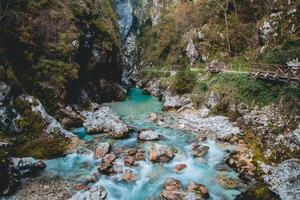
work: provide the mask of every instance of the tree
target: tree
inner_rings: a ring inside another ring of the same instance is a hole
[[[225,6],[218,0],[214,0],[215,3],[217,3],[217,5],[221,8],[224,13],[225,26],[226,32],[226,40],[227,44],[228,52],[231,53],[231,48],[229,36],[229,29],[228,20],[228,16],[227,12],[229,3],[228,0],[225,1]]]
[[[0,23],[1,21],[7,14],[8,13],[10,8],[15,4],[20,3],[26,1],[24,0],[0,0]]]

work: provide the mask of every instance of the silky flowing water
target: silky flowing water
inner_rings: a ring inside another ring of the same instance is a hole
[[[164,182],[166,178],[171,177],[179,180],[185,188],[190,181],[203,184],[209,189],[211,200],[230,200],[235,198],[241,191],[231,189],[227,189],[217,183],[217,176],[222,175],[233,178],[238,176],[233,170],[217,171],[217,165],[224,162],[227,147],[216,144],[213,140],[208,140],[203,143],[210,147],[209,151],[202,159],[191,157],[191,143],[196,137],[196,133],[161,127],[153,123],[148,120],[149,113],[154,112],[158,113],[162,112],[162,103],[156,98],[146,94],[140,89],[133,88],[129,90],[127,99],[121,102],[113,103],[110,104],[113,108],[129,126],[141,129],[152,129],[157,131],[166,138],[160,141],[144,142],[139,142],[136,138],[136,133],[131,133],[129,138],[121,140],[114,140],[110,138],[105,134],[87,135],[84,128],[74,129],[74,133],[82,140],[82,145],[78,148],[76,153],[70,154],[65,157],[46,161],[47,167],[44,173],[45,176],[57,176],[67,181],[74,183],[80,183],[86,178],[96,171],[98,166],[101,161],[93,158],[93,150],[99,142],[107,141],[111,143],[114,148],[119,148],[126,149],[131,147],[144,149],[146,151],[146,161],[139,161],[139,165],[130,168],[137,177],[137,182],[129,183],[120,180],[120,175],[110,176],[101,176],[100,180],[96,183],[104,186],[108,193],[107,200],[141,200],[153,198],[158,198]],[[160,164],[154,164],[147,159],[148,153],[153,143],[159,143],[168,146],[177,151],[175,158],[168,163]],[[174,173],[174,167],[180,163],[184,163],[188,166],[180,173]],[[122,163],[122,159],[116,161]]]

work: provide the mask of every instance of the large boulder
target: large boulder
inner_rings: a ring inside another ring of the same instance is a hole
[[[70,198],[70,200],[102,200],[106,199],[107,195],[107,191],[102,186],[98,185],[99,186],[94,186],[90,189],[86,191],[80,191],[75,194],[75,195]]]
[[[270,171],[270,174],[266,175],[264,178],[265,183],[269,186],[270,189],[278,195],[279,195],[281,199],[288,200],[292,200],[299,199],[300,197],[300,159],[290,159],[282,162]]]
[[[155,144],[154,147],[153,145],[149,154],[149,160],[156,163],[165,162],[167,162],[173,159],[175,155],[175,154],[170,148],[159,144]]]
[[[105,106],[93,105],[94,106],[93,111],[86,111],[82,112],[82,114],[85,118],[83,125],[86,129],[88,133],[99,132],[104,132],[109,134],[112,138],[119,139],[123,138],[128,136],[129,132],[129,128],[127,126],[120,118],[109,106]]]
[[[145,130],[147,131],[141,131],[138,135],[138,139],[142,141],[153,141],[158,140],[162,138],[163,138],[160,134],[154,131],[150,130]]]

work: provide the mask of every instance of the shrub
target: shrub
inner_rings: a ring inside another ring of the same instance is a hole
[[[175,92],[179,94],[183,94],[191,92],[194,88],[197,82],[196,75],[196,74],[187,67],[181,67],[175,76],[172,86],[172,88]]]

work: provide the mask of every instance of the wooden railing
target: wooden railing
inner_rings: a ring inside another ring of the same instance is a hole
[[[292,67],[292,66],[283,65],[261,64],[255,63],[251,63],[251,68],[249,72],[249,76],[264,80],[276,81],[281,82],[300,82],[300,67],[296,66]]]

